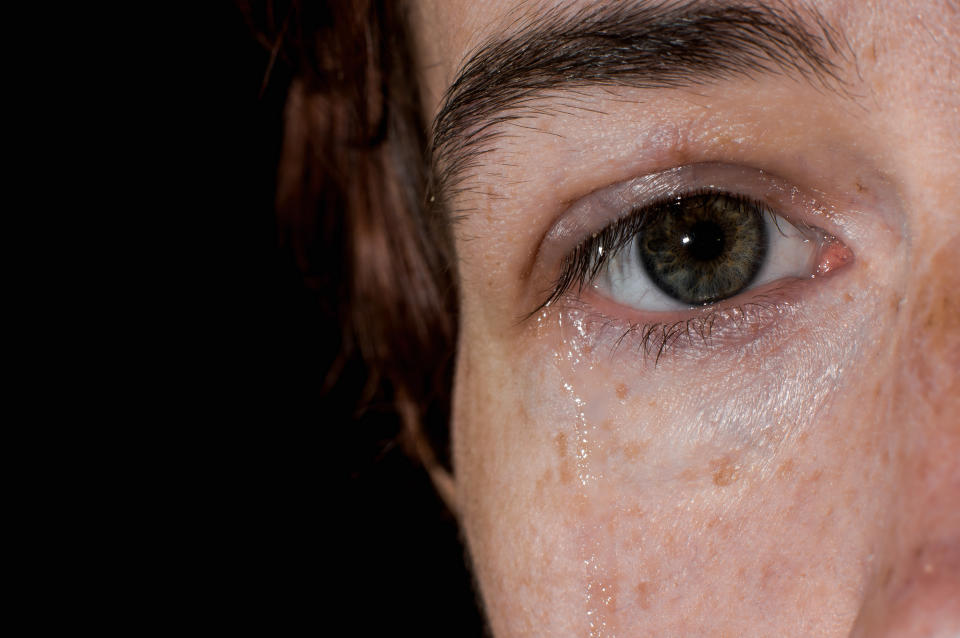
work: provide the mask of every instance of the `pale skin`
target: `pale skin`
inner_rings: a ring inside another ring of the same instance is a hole
[[[491,630],[496,638],[683,636],[960,636],[960,179],[960,6],[948,0],[817,0],[813,4],[845,33],[856,64],[846,97],[782,75],[718,82],[691,89],[586,90],[577,98],[590,109],[561,109],[526,119],[467,172],[468,189],[453,195],[450,209],[471,211],[455,226],[461,311],[453,419],[454,474],[435,473],[461,522]],[[654,312],[628,307],[599,287],[572,294],[527,318],[552,282],[578,228],[604,226],[591,208],[566,234],[556,229],[577,203],[606,187],[674,168],[700,165],[743,181],[722,186],[781,193],[782,211],[837,238],[813,256],[822,272],[780,289],[778,311],[752,321],[728,321],[710,346],[694,337],[677,343],[655,362],[623,327],[655,320]],[[510,25],[516,14],[516,1],[425,0],[412,4],[426,121],[431,121],[468,51]]]

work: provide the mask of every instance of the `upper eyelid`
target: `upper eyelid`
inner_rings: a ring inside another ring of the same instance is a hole
[[[834,208],[799,187],[780,177],[755,167],[710,162],[692,164],[655,171],[597,189],[581,197],[563,211],[541,240],[532,259],[531,271],[538,271],[552,264],[557,264],[586,238],[602,231],[619,218],[628,216],[633,210],[673,194],[687,193],[699,189],[711,189],[745,196],[770,206],[789,221],[822,228],[830,234],[841,235],[827,214]]]
[[[773,213],[803,232],[814,230],[829,235],[843,236],[833,224],[831,212],[836,208],[822,201],[822,192],[817,196],[782,178],[764,170],[744,165],[705,162],[678,166],[651,172],[598,189],[574,201],[547,232],[537,248],[531,267],[532,272],[552,271],[553,275],[548,283],[542,277],[530,279],[540,285],[533,295],[538,300],[534,308],[520,319],[530,317],[562,297],[574,286],[588,285],[589,279],[574,271],[566,261],[578,250],[585,246],[592,251],[591,240],[634,215],[637,210],[676,195],[688,195],[698,190],[721,192],[751,199],[767,211]]]
[[[564,259],[559,280],[555,282],[550,296],[533,310],[530,315],[557,301],[576,286],[579,295],[584,288],[592,284],[606,265],[628,246],[641,231],[651,207],[656,207],[658,203],[666,203],[670,198],[660,198],[645,205],[639,210],[632,208],[628,215],[616,218],[600,231],[584,238]],[[802,233],[807,232],[806,225],[783,217],[765,203],[721,190],[715,190],[716,193],[743,200],[756,208],[760,215],[769,215],[778,229],[782,232],[778,218],[796,228]],[[685,198],[703,193],[697,191],[689,191],[682,193]],[[589,263],[580,263],[581,259]]]

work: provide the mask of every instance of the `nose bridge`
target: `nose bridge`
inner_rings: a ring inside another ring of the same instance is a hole
[[[917,547],[897,565],[885,570],[872,595],[863,608],[851,633],[850,638],[960,638],[960,551],[955,543],[941,544],[929,544]]]
[[[909,280],[888,336],[894,344],[894,357],[887,381],[888,397],[886,423],[878,424],[878,432],[889,432],[895,448],[889,468],[897,493],[892,495],[889,528],[882,530],[872,578],[866,590],[866,598],[851,637],[960,638],[960,230],[950,235],[941,230],[912,240]],[[955,227],[960,229],[960,213]]]
[[[925,189],[911,203],[912,214],[908,266],[900,301],[887,337],[892,341],[893,360],[887,378],[888,399],[886,421],[878,430],[890,433],[897,449],[889,468],[898,494],[891,496],[893,510],[867,591],[866,599],[851,636],[960,638],[960,189],[956,184],[942,185],[938,191]]]
[[[913,241],[911,262],[912,272],[901,310],[904,314],[899,326],[898,347],[897,395],[901,417],[933,435],[955,437],[960,434],[960,344],[960,210],[949,228],[929,228],[922,242]]]

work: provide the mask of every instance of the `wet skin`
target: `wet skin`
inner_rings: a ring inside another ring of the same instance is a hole
[[[446,205],[464,213],[454,227],[462,307],[453,417],[454,498],[491,628],[497,638],[528,636],[960,636],[960,169],[960,6],[946,0],[887,2],[823,0],[812,3],[847,39],[850,55],[841,65],[846,90],[835,92],[785,74],[761,74],[675,89],[580,88],[573,108],[542,109],[511,125],[466,173]],[[570,249],[618,215],[596,192],[679,167],[691,167],[713,185],[762,198],[788,220],[820,230],[820,241],[811,241],[809,272],[781,278],[711,308],[652,310],[633,306],[602,285],[572,290],[538,312]],[[467,54],[543,2],[425,0],[414,4],[421,86],[429,122]],[[698,317],[701,330],[668,331]],[[558,92],[541,104],[574,104]],[[709,339],[700,333],[709,315]]]

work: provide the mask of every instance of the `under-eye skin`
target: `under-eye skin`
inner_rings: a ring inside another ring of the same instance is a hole
[[[599,319],[596,325],[621,330],[616,344],[638,337],[640,349],[659,358],[667,348],[742,342],[744,335],[755,335],[770,322],[788,320],[789,310],[804,295],[802,288],[831,269],[848,263],[852,256],[844,244],[829,234],[753,197],[711,183],[708,187],[674,190],[648,203],[633,206],[602,229],[585,237],[563,258],[553,288],[540,308],[560,303],[575,307]]]

